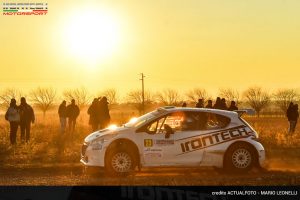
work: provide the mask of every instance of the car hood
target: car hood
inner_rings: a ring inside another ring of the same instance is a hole
[[[117,127],[113,129],[110,129],[108,128],[97,131],[90,134],[84,139],[84,142],[88,143],[92,141],[97,138],[107,135],[115,134],[117,134],[115,135],[120,134],[124,131],[130,129],[127,127]]]

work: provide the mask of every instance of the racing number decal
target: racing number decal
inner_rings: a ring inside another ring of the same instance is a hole
[[[153,140],[151,139],[144,139],[144,146],[147,147],[152,147],[153,145]]]

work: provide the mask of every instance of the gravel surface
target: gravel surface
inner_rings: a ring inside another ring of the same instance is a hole
[[[32,166],[18,167],[4,167],[0,168],[0,185],[57,185],[61,186],[84,185],[149,185],[173,185],[177,186],[188,185],[254,185],[300,185],[300,171],[287,169],[275,170],[276,169],[254,170],[244,174],[227,174],[211,168],[144,168],[141,172],[137,172],[127,177],[113,177],[107,176],[103,170],[97,168],[86,170],[82,165],[66,165],[64,166],[52,166],[36,167]]]

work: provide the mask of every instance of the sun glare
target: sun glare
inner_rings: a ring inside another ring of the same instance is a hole
[[[77,58],[82,59],[86,62],[93,62],[98,61],[113,54],[113,53],[117,48],[119,43],[120,37],[119,33],[120,33],[119,27],[115,19],[107,13],[99,10],[89,10],[87,11],[81,11],[78,15],[74,15],[67,24],[66,29],[66,39],[69,50],[73,56]]]

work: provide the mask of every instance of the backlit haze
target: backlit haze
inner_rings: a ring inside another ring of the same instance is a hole
[[[279,88],[299,88],[300,84],[300,0],[292,0],[166,0],[162,1],[140,0],[129,1],[117,0],[88,1],[70,0],[60,1],[53,0],[49,1],[48,14],[44,16],[6,16],[0,15],[0,58],[1,62],[0,85],[1,89],[8,87],[15,87],[26,91],[38,86],[51,86],[61,91],[66,89],[84,86],[92,93],[108,88],[115,88],[123,94],[132,89],[140,88],[139,74],[143,72],[146,76],[145,81],[145,88],[154,91],[166,88],[186,90],[196,87],[206,88],[209,92],[213,93],[222,87],[230,87],[242,90],[250,86],[257,85],[270,89]]]

